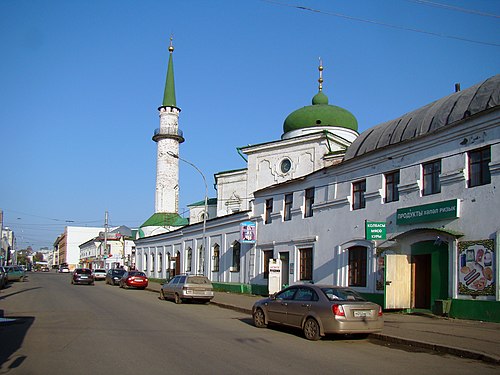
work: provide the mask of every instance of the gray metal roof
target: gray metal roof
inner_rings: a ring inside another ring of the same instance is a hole
[[[378,149],[432,133],[445,127],[450,126],[464,119],[500,105],[500,75],[496,75],[467,89],[452,94],[393,120],[378,125],[365,131],[348,147],[344,160],[349,160]]]

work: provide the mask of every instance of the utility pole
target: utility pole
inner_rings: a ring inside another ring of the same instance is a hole
[[[104,234],[104,261],[102,265],[101,264],[102,268],[105,268],[106,259],[108,254],[107,245],[108,224],[108,211],[105,211],[105,221],[104,225],[105,229]]]

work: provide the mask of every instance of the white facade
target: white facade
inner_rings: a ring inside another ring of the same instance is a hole
[[[255,200],[254,217],[258,227],[257,257],[261,259],[263,250],[273,250],[276,258],[283,252],[290,252],[290,283],[301,283],[299,249],[309,247],[313,249],[313,282],[349,286],[348,249],[354,246],[366,247],[368,254],[367,272],[368,276],[366,286],[358,289],[363,292],[376,293],[377,257],[376,249],[390,248],[406,254],[411,253],[411,244],[427,240],[435,242],[438,238],[447,245],[449,264],[448,291],[450,297],[457,298],[458,272],[457,262],[458,240],[463,241],[494,239],[500,227],[495,218],[500,206],[496,190],[500,182],[500,112],[496,111],[479,118],[471,120],[437,135],[433,134],[414,141],[372,153],[309,176],[303,180],[259,192]],[[456,199],[459,201],[459,218],[397,226],[396,212],[398,208],[417,206]],[[467,188],[468,174],[468,152],[484,147],[491,146],[491,183],[471,188]],[[422,196],[423,179],[422,164],[437,159],[441,160],[441,193]],[[385,204],[385,173],[400,170],[399,200]],[[386,223],[387,239],[379,242],[365,240],[365,220]],[[366,208],[352,210],[353,182],[366,180]],[[309,188],[314,188],[315,192],[312,217],[304,218],[304,191]],[[283,222],[283,200],[286,193],[293,193],[292,220]],[[264,224],[266,199],[273,199],[272,223]],[[464,139],[474,140],[462,145]]]
[[[67,226],[65,229],[66,253],[66,262],[71,269],[76,268],[80,262],[80,245],[85,242],[97,236],[105,228],[89,227],[83,227]]]

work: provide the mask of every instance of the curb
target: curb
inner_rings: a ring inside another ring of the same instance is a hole
[[[384,341],[403,345],[416,347],[433,351],[440,353],[453,355],[459,357],[483,361],[491,364],[500,365],[500,358],[495,356],[486,355],[486,354],[470,350],[449,346],[414,340],[378,333],[372,333],[370,337]]]

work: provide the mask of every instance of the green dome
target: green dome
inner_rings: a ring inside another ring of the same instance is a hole
[[[306,106],[291,113],[284,121],[283,130],[285,133],[295,130],[313,127],[323,127],[327,126],[348,128],[357,131],[358,127],[357,121],[353,114],[346,110],[340,107],[328,104],[328,98],[321,90],[312,98],[312,105]]]

